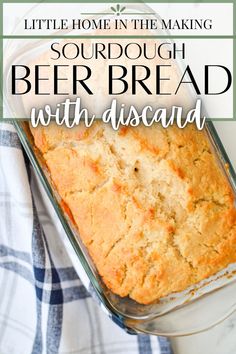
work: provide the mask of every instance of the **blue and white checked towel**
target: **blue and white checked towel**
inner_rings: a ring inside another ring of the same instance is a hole
[[[13,125],[2,122],[0,126],[0,354],[63,354],[127,354],[131,353],[150,354],[171,354],[170,342],[165,338],[143,335],[131,336],[114,324],[94,301],[82,283],[63,244],[66,238],[52,207],[49,203],[45,194],[38,183],[27,159],[23,152]],[[88,280],[81,271],[80,275],[88,290],[89,286]]]

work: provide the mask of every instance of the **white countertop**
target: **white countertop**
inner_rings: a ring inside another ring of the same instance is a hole
[[[174,354],[232,354],[236,353],[236,313],[218,325],[211,329],[205,332],[199,334],[183,337],[172,339],[172,343]],[[215,123],[216,127],[230,159],[236,171],[236,121],[234,122],[219,122]]]
[[[220,324],[209,330],[199,334],[183,337],[176,338],[171,340],[174,352],[174,354],[232,354],[236,353],[236,313],[235,313]]]

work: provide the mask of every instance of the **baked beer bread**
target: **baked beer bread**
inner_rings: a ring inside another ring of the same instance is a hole
[[[122,297],[128,296],[141,304],[149,304],[169,294],[182,291],[221,270],[231,263],[236,262],[236,212],[233,192],[223,171],[220,166],[204,131],[198,131],[193,124],[183,129],[174,126],[166,129],[157,124],[150,127],[122,127],[116,132],[107,124],[96,122],[89,129],[81,124],[71,129],[52,123],[46,127],[30,128],[35,145],[40,152],[50,174],[50,178],[62,200],[62,206],[78,230],[78,235],[82,240],[106,286],[113,292]]]

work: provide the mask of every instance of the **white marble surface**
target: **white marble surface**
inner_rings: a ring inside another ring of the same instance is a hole
[[[174,354],[236,354],[236,312],[227,319],[218,325],[211,329],[202,333],[185,337],[181,337],[172,339],[172,345],[174,350]],[[227,152],[236,171],[236,122],[217,122],[215,125]],[[222,299],[222,301],[227,301],[227,299]]]
[[[189,336],[176,338],[171,340],[174,352],[174,354],[236,354],[236,313],[235,313],[220,324],[209,330],[202,333]]]

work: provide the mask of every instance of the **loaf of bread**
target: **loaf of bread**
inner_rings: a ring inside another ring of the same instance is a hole
[[[123,297],[127,296],[143,304],[149,304],[169,294],[181,291],[216,273],[231,263],[236,262],[236,210],[234,204],[234,194],[212,150],[205,133],[190,125],[183,129],[172,127],[165,129],[160,126],[129,128],[123,127],[116,132],[107,124],[96,122],[89,130],[82,125],[69,129],[52,123],[47,127],[30,128],[33,136],[35,145],[41,152],[54,186],[62,199],[62,205],[76,228],[106,286],[113,292]]]

